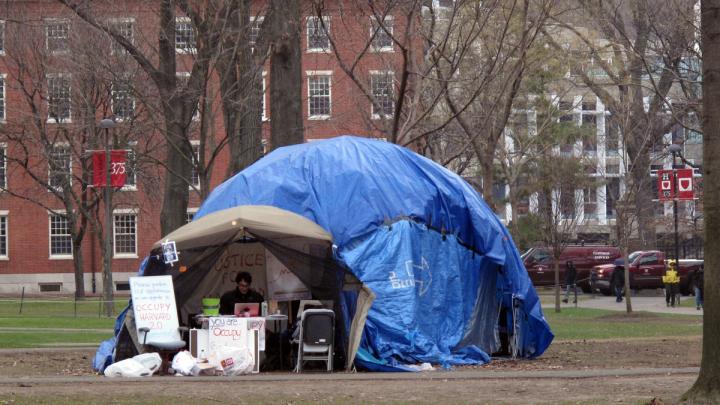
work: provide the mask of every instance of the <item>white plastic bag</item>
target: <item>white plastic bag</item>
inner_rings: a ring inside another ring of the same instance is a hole
[[[252,372],[254,365],[254,361],[252,355],[246,348],[242,348],[226,346],[221,346],[208,359],[209,362],[215,366],[218,370],[222,370],[223,374],[227,376],[232,376],[244,374]]]
[[[159,353],[152,352],[154,353],[145,353],[134,356],[133,359],[137,361],[153,373],[159,370],[162,363],[162,360]]]
[[[193,375],[193,368],[197,365],[197,360],[187,351],[179,351],[174,357],[172,361],[171,367],[177,372],[181,374],[186,376]]]
[[[146,367],[141,363],[133,358],[130,358],[114,363],[107,367],[104,371],[105,376],[110,377],[146,377],[151,376],[153,372]]]

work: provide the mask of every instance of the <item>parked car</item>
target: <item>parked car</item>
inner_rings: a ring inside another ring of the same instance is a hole
[[[667,264],[665,253],[660,251],[650,250],[648,251],[637,251],[629,254],[629,273],[631,289],[655,289],[664,287],[662,280]],[[613,273],[617,267],[624,266],[624,261],[620,258],[615,263],[595,266],[592,270],[591,275],[595,281],[593,288],[609,296],[614,289],[611,283]],[[703,260],[691,259],[680,259],[678,267],[678,271],[680,278],[680,292],[686,296],[693,291],[691,273],[703,264]]]
[[[572,245],[564,248],[559,258],[560,283],[564,285],[566,261],[573,261],[577,272],[578,286],[585,292],[591,292],[589,279],[591,269],[595,266],[614,262],[622,256],[619,247],[601,245]],[[532,248],[522,255],[523,261],[531,280],[535,286],[544,286],[555,285],[553,258],[550,248]]]

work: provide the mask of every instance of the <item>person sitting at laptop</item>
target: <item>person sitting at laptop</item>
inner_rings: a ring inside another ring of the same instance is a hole
[[[236,275],[235,282],[238,284],[236,288],[225,293],[221,296],[219,313],[222,315],[233,315],[234,313],[236,303],[261,303],[264,301],[264,297],[254,290],[250,288],[252,281],[252,276],[247,272],[241,272]]]

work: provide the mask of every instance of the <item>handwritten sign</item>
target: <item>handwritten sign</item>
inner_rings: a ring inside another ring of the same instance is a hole
[[[209,325],[208,348],[211,353],[221,346],[226,346],[248,348],[248,327],[246,318],[230,317],[209,317]]]
[[[279,301],[286,301],[308,299],[312,298],[310,292],[304,284],[281,262],[269,251],[265,251],[265,257],[268,289],[270,298]]]
[[[167,333],[168,335],[177,334],[177,329],[179,325],[178,321],[174,290],[171,276],[149,276],[145,277],[131,277],[129,279],[135,317],[135,321],[138,329],[145,327],[163,334]]]

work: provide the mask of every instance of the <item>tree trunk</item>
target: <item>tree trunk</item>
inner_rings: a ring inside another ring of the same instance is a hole
[[[631,293],[630,282],[630,274],[629,253],[627,243],[624,243],[624,246],[622,247],[622,251],[624,263],[624,277],[625,287],[626,309],[627,313],[632,313]]]
[[[84,267],[82,249],[82,237],[78,240],[73,236],[73,265],[74,269],[75,291],[75,299],[85,299],[84,276]]]
[[[220,88],[224,120],[230,151],[230,160],[225,177],[230,177],[256,161],[262,156],[262,132],[260,102],[262,95],[262,70],[264,59],[264,52],[257,50],[253,54],[249,39],[249,30],[245,25],[250,19],[249,0],[230,2],[231,8],[226,25],[229,29],[239,33],[237,36],[226,36],[218,58],[217,68],[220,74]],[[258,63],[255,62],[255,57],[259,59]]]
[[[189,181],[191,174],[191,167],[187,159],[192,156],[192,148],[185,136],[185,132],[179,122],[166,122],[167,133],[166,140],[167,144],[166,159],[166,177],[164,187],[164,195],[161,216],[161,232],[163,236],[185,224],[185,218],[189,197]]]
[[[271,11],[274,15],[271,20],[272,48],[270,59],[270,113],[272,148],[301,143],[304,142],[301,85],[302,81],[301,58],[301,46],[300,35],[302,31],[304,19],[300,15],[299,0],[271,0]]]
[[[483,172],[482,175],[483,181],[482,194],[483,198],[488,206],[495,212],[497,204],[493,199],[494,171],[493,162],[493,157],[488,157],[488,155],[485,155],[482,160],[481,164]]]
[[[704,136],[703,155],[704,173],[703,180],[704,194],[705,256],[703,342],[702,360],[698,379],[688,392],[684,394],[683,399],[691,403],[720,403],[720,347],[717,343],[720,338],[720,279],[718,271],[720,267],[720,160],[716,157],[720,156],[720,115],[717,111],[717,107],[720,103],[720,0],[703,0],[701,4],[701,23],[703,52],[703,82],[702,86],[703,98],[703,130]]]
[[[638,234],[643,249],[650,250],[656,248],[656,236],[654,216],[654,206],[656,203],[652,201],[656,193],[652,183],[648,172],[649,162],[648,152],[645,150],[641,150],[636,158],[631,174],[632,180],[636,191],[634,195],[634,201],[637,212],[638,230]],[[627,239],[631,236],[627,234]]]
[[[555,293],[555,313],[561,313],[560,299],[561,291],[559,271],[559,255],[554,258],[554,263]]]

